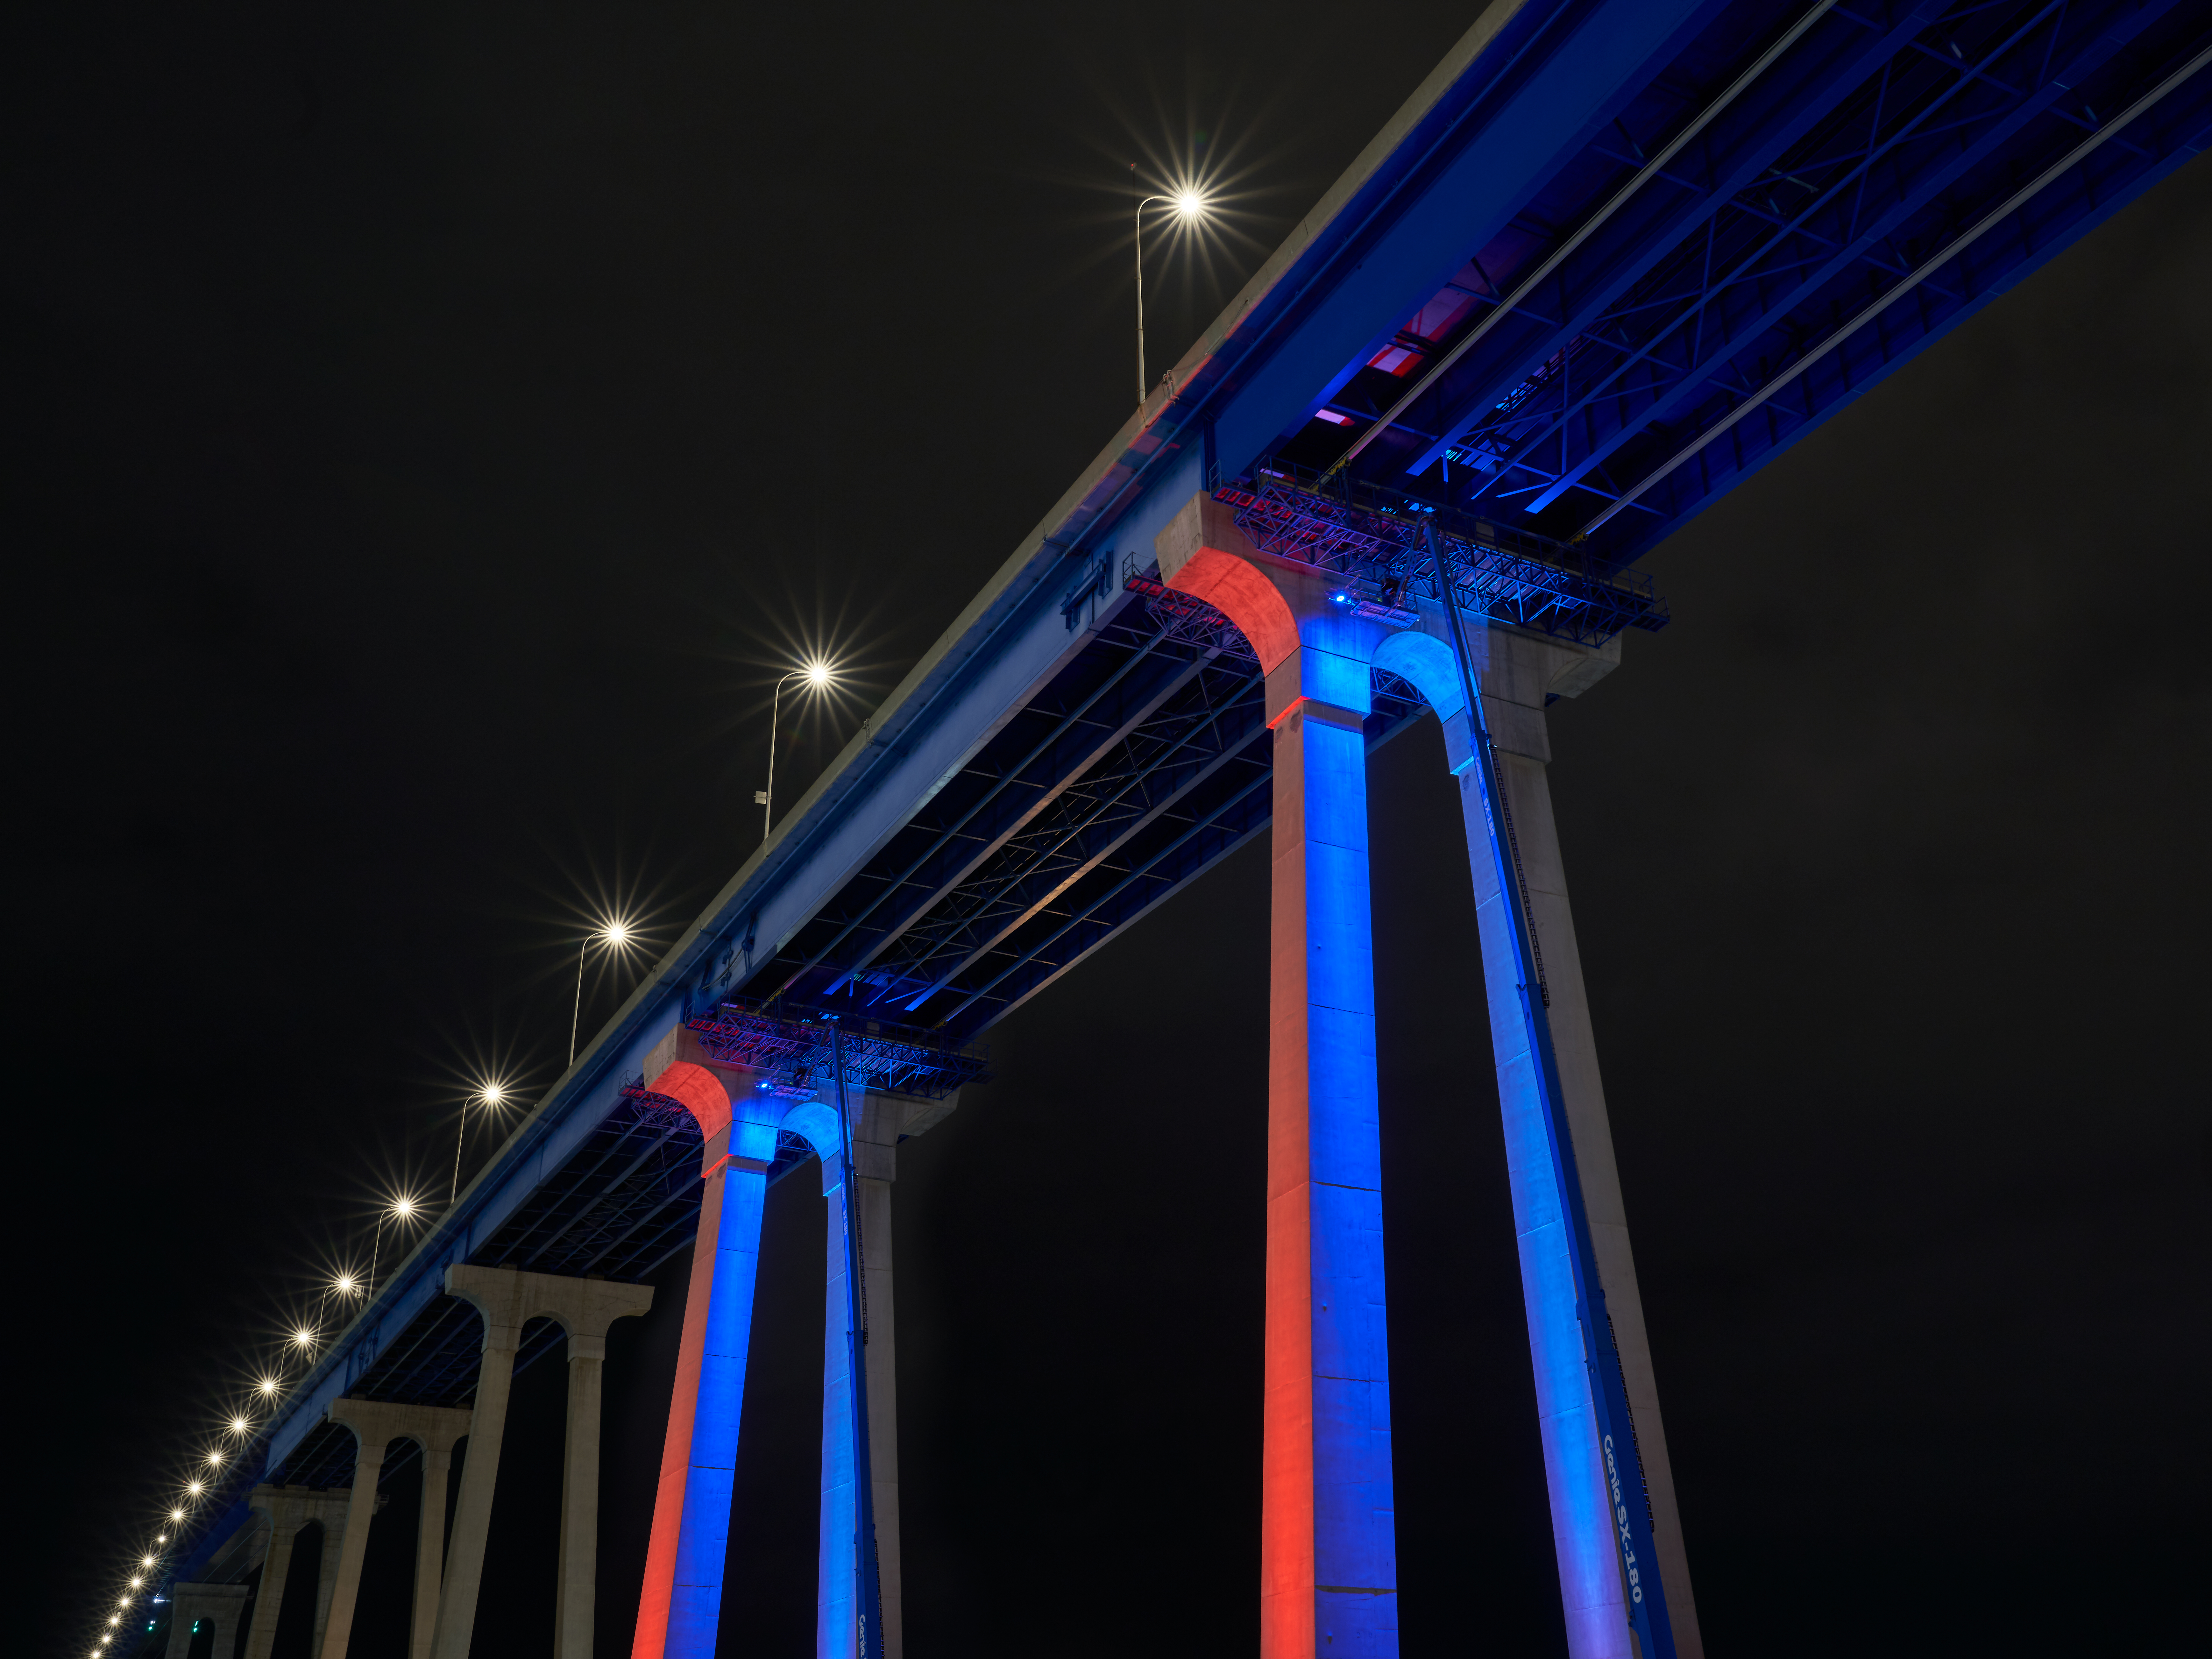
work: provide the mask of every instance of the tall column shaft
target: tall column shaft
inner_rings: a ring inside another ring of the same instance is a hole
[[[343,1510],[334,1515],[326,1510],[319,1517],[323,1531],[322,1549],[319,1559],[315,1613],[311,1652],[321,1655],[327,1636],[348,1531],[346,1515]]]
[[[855,1147],[861,1173],[855,1185],[861,1215],[867,1322],[866,1377],[874,1519],[883,1620],[883,1659],[902,1659],[902,1585],[899,1517],[898,1446],[892,1255],[891,1181],[868,1176],[870,1146],[865,1141]]]
[[[893,1302],[891,1190],[896,1170],[896,1150],[908,1101],[868,1092],[853,1128],[854,1180],[846,1187],[842,1157],[825,1150],[823,1164],[826,1203],[825,1336],[817,1586],[817,1656],[848,1655],[855,1647],[856,1549],[859,1544],[854,1490],[851,1482],[854,1434],[842,1202],[856,1202],[860,1217],[872,1505],[883,1626],[878,1659],[902,1659],[896,1371],[896,1332]]]
[[[757,1271],[767,1159],[732,1157],[712,1141],[633,1652],[635,1659],[712,1659],[716,1639]]]
[[[1547,1126],[1540,1063],[1529,1048],[1509,904],[1518,897],[1500,889],[1499,866],[1527,887],[1529,919],[1549,1000],[1547,1014],[1595,1268],[1617,1347],[1647,1492],[1669,1625],[1680,1659],[1704,1657],[1546,769],[1549,750],[1542,710],[1552,687],[1581,690],[1611,665],[1595,653],[1493,629],[1480,685],[1510,828],[1488,821],[1477,769],[1470,762],[1459,776],[1493,1045],[1570,1659],[1630,1659],[1632,1651],[1614,1505],[1609,1492],[1572,1267],[1571,1222],[1561,1204],[1562,1176]]]
[[[1460,777],[1496,1066],[1554,1543],[1571,1659],[1631,1659],[1632,1649],[1571,1264],[1568,1219],[1559,1202],[1559,1177],[1549,1137],[1537,1058],[1530,1048],[1521,1009],[1510,918],[1489,848],[1487,819],[1480,782],[1472,769]],[[1509,797],[1526,794],[1508,782]]]
[[[264,1559],[259,1589],[248,1628],[244,1659],[270,1659],[298,1526],[289,1516],[272,1511],[270,1542]]]
[[[364,1437],[360,1443],[343,1534],[336,1554],[335,1571],[331,1570],[329,1543],[326,1540],[325,1576],[333,1586],[320,1652],[321,1659],[346,1659],[370,1526],[375,1513],[378,1479],[386,1447],[381,1439]]]
[[[1213,605],[1233,621],[1266,670],[1266,706],[1273,743],[1261,1553],[1261,1659],[1395,1659],[1397,1617],[1363,720],[1371,703],[1370,669],[1387,629],[1341,605],[1333,580],[1312,567],[1261,552],[1236,523],[1233,508],[1201,490],[1153,538],[1164,583]]]
[[[423,1478],[410,1620],[410,1659],[432,1659],[443,1577],[447,1503],[452,1453],[449,1447],[426,1447],[422,1454]]]
[[[854,1440],[843,1210],[848,1191],[840,1158],[823,1160],[826,1228],[823,1364],[817,1565],[817,1659],[854,1659],[856,1650],[856,1492],[854,1487]]]
[[[592,1659],[595,1613],[596,1536],[599,1489],[599,1454],[605,1339],[569,1334],[569,1371],[556,1620],[556,1659]]]
[[[471,1425],[444,1572],[433,1652],[434,1659],[467,1659],[472,1638],[515,1358],[520,1331],[487,1319]]]
[[[1289,705],[1274,724],[1262,1539],[1261,1659],[1390,1659],[1396,1652],[1397,1616],[1369,894],[1364,748],[1358,711],[1277,691],[1277,678],[1297,672],[1298,653],[1269,675],[1270,706]]]

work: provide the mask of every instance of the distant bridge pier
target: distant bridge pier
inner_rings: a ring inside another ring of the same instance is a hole
[[[212,1633],[212,1653],[225,1659],[233,1652],[237,1629],[247,1592],[244,1585],[179,1582],[172,1585],[170,1595],[170,1623],[165,1659],[188,1659],[194,1636],[203,1623],[210,1626]]]
[[[1266,715],[1273,736],[1267,1252],[1261,1615],[1262,1659],[1389,1659],[1397,1653],[1398,1617],[1373,1001],[1364,722],[1370,709],[1370,660],[1389,630],[1336,602],[1332,580],[1311,567],[1260,553],[1211,495],[1194,495],[1154,541],[1164,583],[1212,604],[1239,626],[1266,672]]]
[[[642,1092],[690,1111],[704,1133],[709,1193],[702,1206],[633,1659],[681,1654],[710,1659],[716,1636],[767,1172],[783,1135],[798,1136],[821,1162],[824,1197],[838,1200],[848,1179],[837,1110],[824,1100],[799,1098],[750,1068],[717,1059],[681,1025],[652,1050]],[[869,1659],[899,1659],[902,1654],[890,1199],[896,1142],[927,1131],[957,1107],[957,1088],[939,1100],[873,1090],[851,1085],[855,1198],[860,1212],[866,1328],[871,1473],[884,1630]],[[825,1327],[817,1568],[817,1654],[841,1657],[855,1653],[855,1500],[843,1235],[840,1203],[825,1206]],[[749,1176],[756,1184],[716,1210],[711,1182]]]
[[[359,1446],[352,1497],[348,1508],[347,1539],[334,1591],[330,1627],[324,1642],[325,1659],[342,1659],[349,1644],[369,1524],[374,1516],[377,1474],[392,1442],[412,1440],[421,1449],[424,1469],[410,1629],[410,1659],[429,1659],[442,1579],[448,1474],[453,1448],[469,1434],[473,1415],[468,1409],[341,1397],[331,1405],[327,1419],[354,1430]]]
[[[267,1517],[268,1534],[263,1553],[260,1584],[248,1625],[244,1659],[270,1659],[295,1550],[299,1537],[311,1526],[320,1528],[321,1552],[311,1651],[319,1655],[325,1635],[350,1497],[349,1492],[261,1485],[254,1487],[248,1497],[249,1510]]]

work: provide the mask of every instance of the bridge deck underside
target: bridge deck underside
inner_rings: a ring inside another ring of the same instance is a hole
[[[1962,234],[2161,82],[2205,43],[2203,9],[2160,0],[1971,0],[1839,4],[1826,12],[1608,216],[1602,210],[1808,10],[1787,3],[1731,6],[1657,75],[1364,365],[1277,453],[1285,462],[1325,468],[1466,340],[1486,328],[1352,464],[1358,479],[1567,539],[1646,482],[1640,497],[1590,533],[1593,550],[1618,568],[1654,546],[1679,524],[2204,145],[2212,119],[2212,77],[2200,74],[1954,256]],[[1844,326],[1890,293],[1899,297],[1856,329]],[[1528,287],[1502,316],[1498,301]]]
[[[1249,645],[1218,613],[1179,595],[1123,589],[1081,650],[801,929],[738,988],[744,997],[921,1024],[951,1044],[963,1044],[1267,826],[1272,818],[1270,736],[1264,726],[1264,678]],[[1370,744],[1383,741],[1423,710],[1416,692],[1382,676],[1367,727]]]

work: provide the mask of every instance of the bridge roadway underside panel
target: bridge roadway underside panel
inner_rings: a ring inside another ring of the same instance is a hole
[[[742,997],[838,1006],[930,1028],[951,1043],[968,1041],[1270,824],[1271,737],[1264,726],[1264,678],[1248,644],[1223,617],[1182,596],[1126,591],[1102,617],[1088,645],[799,932],[739,988]],[[1383,741],[1423,710],[1416,693],[1391,681],[1380,685],[1367,732],[1370,744]]]
[[[2212,73],[2194,75],[2122,131],[2106,128],[2203,48],[2209,32],[2203,6],[2157,0],[1873,0],[1818,9],[1796,0],[1741,0],[1716,10],[1505,218],[1467,220],[1472,256],[1424,297],[1384,349],[1336,372],[1322,416],[1288,429],[1267,453],[1297,465],[1326,468],[1411,392],[1413,398],[1350,465],[1357,479],[1565,541],[1584,532],[1595,556],[1621,567],[2212,141]],[[2007,211],[2015,193],[2054,167],[2057,175]],[[1486,133],[1467,153],[1498,154],[1504,137]],[[1684,132],[1694,135],[1660,166],[1655,158]]]

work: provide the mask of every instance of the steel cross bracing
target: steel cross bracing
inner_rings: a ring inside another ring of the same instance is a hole
[[[1316,483],[1299,482],[1288,469],[1263,468],[1252,487],[1222,486],[1214,497],[1235,508],[1235,521],[1260,551],[1315,566],[1340,578],[1338,600],[1357,612],[1403,626],[1416,621],[1410,598],[1439,599],[1432,563],[1421,537],[1424,520],[1437,519],[1455,597],[1463,611],[1598,647],[1627,627],[1656,632],[1669,617],[1648,574],[1604,568],[1585,548],[1570,547],[1404,496],[1387,497],[1368,489],[1369,505],[1333,496]]]
[[[821,1019],[794,1018],[733,1004],[726,1004],[686,1023],[709,1054],[722,1063],[770,1074],[756,1085],[761,1090],[789,1099],[809,1098],[835,1080],[834,1052],[841,1052],[845,1081],[849,1085],[939,1100],[968,1083],[988,1076],[986,1057],[945,1046],[927,1033],[886,1024],[874,1018],[848,1020],[840,1013]],[[837,1021],[842,1028],[834,1038],[829,1021]]]
[[[1119,597],[1074,662],[956,778],[828,908],[753,977],[793,1005],[919,1015],[939,1037],[964,1042],[1049,982],[1116,932],[1266,827],[1271,816],[1269,744],[1260,667],[1240,632],[1210,606],[1164,588],[1130,557]],[[1423,708],[1412,687],[1380,676],[1370,741],[1379,742]]]
[[[1532,525],[1562,538],[1650,479],[1601,542],[1609,564],[1623,564],[1710,498],[2039,261],[2043,254],[2203,145],[2212,118],[2212,76],[2197,76],[1868,325],[1839,349],[1806,362],[1807,349],[1906,277],[2039,168],[2068,155],[2201,47],[2208,31],[2201,7],[2081,0],[1831,6],[1717,115],[1704,101],[1763,46],[1731,9],[1713,33],[1727,51],[1687,52],[1454,279],[1468,306],[1455,334],[1486,330],[1354,463],[1354,472],[1455,506],[1528,514]],[[1520,272],[1534,270],[1680,127],[1702,118],[1697,136],[1501,317],[1491,311]],[[1795,382],[1686,465],[1652,476],[1781,371],[1802,363]],[[1328,407],[1340,410],[1395,402],[1403,381],[1368,368]],[[1337,428],[1322,427],[1285,453],[1299,459],[1344,444]],[[1426,362],[1448,355],[1449,337],[1422,343]]]

